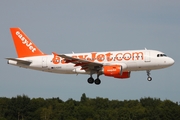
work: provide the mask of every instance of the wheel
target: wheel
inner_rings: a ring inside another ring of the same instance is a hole
[[[101,81],[98,77],[95,81],[95,84],[98,85],[102,82]]]
[[[94,79],[91,77],[89,78],[87,79],[89,80],[87,80],[89,84],[90,84],[94,83]]]
[[[153,79],[150,77],[148,77],[147,80],[150,81]]]

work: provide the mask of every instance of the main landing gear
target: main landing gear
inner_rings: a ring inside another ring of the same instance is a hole
[[[101,82],[100,78],[99,80],[99,75],[97,75],[97,77],[94,81],[94,78],[92,76],[91,74],[90,78],[88,78],[87,82],[90,84],[96,83],[94,84],[99,85]]]
[[[150,77],[150,70],[147,70],[147,74],[148,78],[147,79],[148,81],[152,81],[152,77]]]

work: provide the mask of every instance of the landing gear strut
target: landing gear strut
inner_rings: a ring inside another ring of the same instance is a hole
[[[147,80],[150,81],[152,80],[152,77],[150,77],[150,70],[147,71],[147,76],[148,76]]]
[[[95,80],[95,84],[98,85],[102,82],[101,81],[99,78],[99,74],[97,74],[97,79]]]

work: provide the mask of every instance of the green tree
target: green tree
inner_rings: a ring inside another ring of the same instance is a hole
[[[45,108],[41,108],[40,112],[40,116],[41,120],[48,120],[52,119],[52,106],[47,107],[49,108],[43,107]]]
[[[87,99],[86,94],[84,92],[81,97],[81,98],[80,102],[83,103],[85,103]]]
[[[163,120],[180,120],[180,105],[169,100],[162,101],[156,98],[142,98],[139,100],[126,100],[122,101],[116,100],[110,100],[106,98],[101,98],[99,97],[92,99],[86,97],[85,93],[81,95],[80,101],[72,100],[74,99],[69,99],[65,102],[58,98],[48,98],[50,99],[36,98],[31,99],[25,95],[9,98],[3,98],[5,97],[0,98],[0,120],[56,120],[111,120]]]

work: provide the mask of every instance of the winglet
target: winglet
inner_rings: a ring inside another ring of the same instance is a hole
[[[23,57],[36,56],[45,55],[30,39],[28,37],[20,28],[10,28],[10,29],[14,43],[18,57],[20,58]]]

